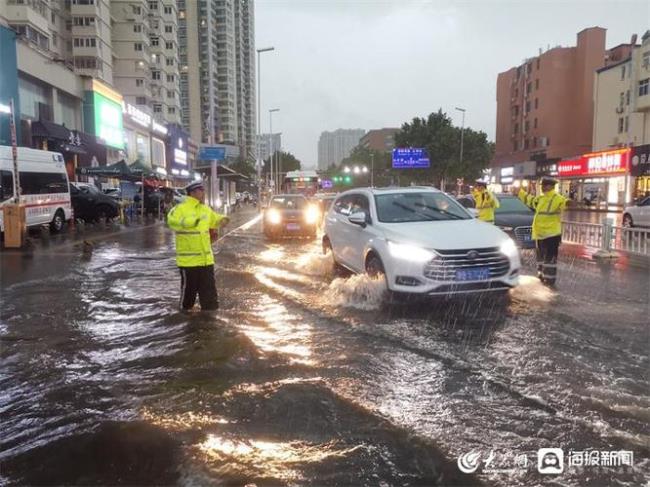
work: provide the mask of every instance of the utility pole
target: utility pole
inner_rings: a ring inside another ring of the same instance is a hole
[[[464,129],[465,115],[466,109],[459,107],[455,107],[455,109],[461,112],[462,112],[461,134],[460,143],[460,148],[459,163],[462,167],[463,159]],[[441,189],[444,191],[444,188]]]
[[[371,158],[371,165],[370,180],[370,184],[371,188],[374,187],[374,153],[371,152],[370,156]]]
[[[258,191],[258,203],[260,209],[261,207],[262,200],[261,195],[262,183],[261,172],[262,168],[261,151],[261,79],[260,56],[262,52],[274,51],[274,47],[257,49],[257,72],[258,82],[257,97],[258,107],[257,113],[258,117],[257,130],[257,169]]]

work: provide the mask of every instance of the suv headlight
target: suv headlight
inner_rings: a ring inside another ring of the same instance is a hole
[[[392,257],[403,260],[422,263],[428,262],[434,258],[436,254],[435,253],[424,248],[409,244],[405,244],[388,241],[388,250]]]
[[[500,251],[507,256],[513,258],[519,255],[519,251],[515,243],[512,239],[508,238],[500,247]]]
[[[318,208],[314,205],[309,205],[306,210],[305,215],[305,219],[306,223],[310,224],[314,224],[318,222],[320,217],[320,212]]]
[[[276,209],[273,208],[266,211],[266,220],[271,224],[277,224],[281,223],[282,219],[280,212]]]

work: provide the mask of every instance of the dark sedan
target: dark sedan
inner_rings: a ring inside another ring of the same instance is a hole
[[[495,212],[495,224],[511,236],[520,248],[534,248],[535,244],[531,237],[532,227],[534,212],[529,208],[515,196],[508,194],[497,194],[496,196],[501,206]],[[475,203],[473,199],[469,194],[458,198],[458,201],[466,208],[475,208]]]
[[[291,194],[287,195],[277,195],[272,198],[264,212],[263,225],[264,234],[267,238],[271,239],[279,237],[296,236],[307,236],[315,239],[320,218],[320,212],[317,205],[309,203],[306,197],[300,195]]]
[[[109,219],[117,217],[119,213],[119,205],[116,199],[103,193],[93,184],[76,182],[70,184],[70,191],[72,204],[75,218],[91,222],[103,219]]]

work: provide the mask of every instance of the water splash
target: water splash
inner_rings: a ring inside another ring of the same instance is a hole
[[[380,276],[373,278],[365,274],[355,275],[348,278],[337,278],[332,281],[325,296],[326,304],[334,306],[340,306],[354,308],[367,311],[379,309],[386,298],[387,290],[386,282],[384,277]]]

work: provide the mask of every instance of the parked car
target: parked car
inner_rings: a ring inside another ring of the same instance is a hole
[[[495,224],[509,235],[517,244],[521,248],[527,249],[535,247],[535,243],[532,239],[532,225],[534,217],[534,211],[529,208],[516,196],[509,194],[495,194],[500,204],[499,208],[495,210]],[[458,198],[458,202],[466,208],[471,210],[475,210],[475,201],[471,195],[465,195]]]
[[[70,184],[70,192],[72,200],[72,205],[74,209],[75,218],[81,219],[85,221],[97,221],[101,219],[108,219],[117,217],[119,213],[119,205],[116,199],[103,193],[94,184],[76,182]]]
[[[650,227],[650,195],[635,204],[624,209],[623,218],[623,226],[628,227],[635,227],[639,226],[646,227]]]
[[[374,189],[364,188],[347,191],[338,197],[326,217],[325,232],[322,243],[324,252],[331,252],[335,266],[342,266],[356,273],[383,274],[389,291],[423,295],[450,295],[491,291],[504,292],[517,285],[521,264],[518,250],[513,240],[496,226],[477,220],[455,200],[439,190],[428,187]]]
[[[26,206],[26,223],[27,227],[49,224],[50,231],[54,233],[61,231],[65,222],[72,218],[72,207],[66,169],[62,155],[58,153],[27,148],[17,147],[17,154],[19,165],[20,184],[22,189],[21,200]],[[4,232],[4,214],[3,207],[13,201],[14,193],[14,169],[11,147],[5,146],[0,146],[0,231]]]
[[[298,236],[305,236],[315,238],[320,218],[320,213],[316,205],[309,202],[304,195],[290,194],[288,195],[277,195],[272,198],[264,212],[263,219],[263,228],[264,234],[267,238],[272,239],[277,237]]]

